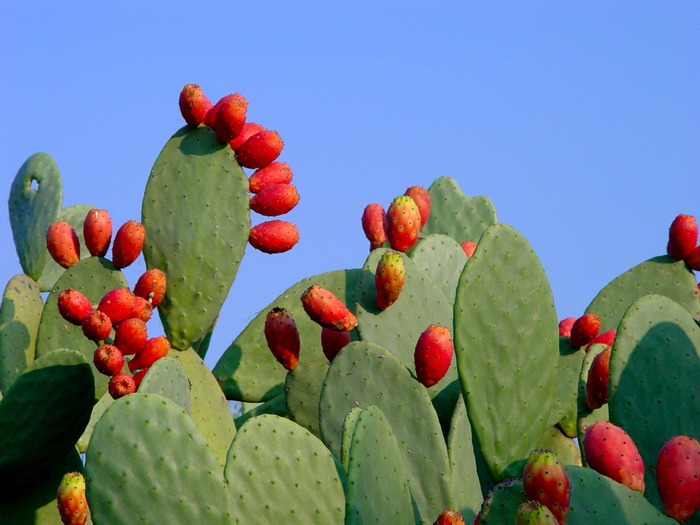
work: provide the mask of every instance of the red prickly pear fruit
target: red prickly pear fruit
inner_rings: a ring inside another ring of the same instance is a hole
[[[645,488],[644,479],[644,464],[636,446],[630,437],[623,429],[608,422],[600,421],[588,427],[585,432],[584,443],[584,453],[589,467],[606,476],[632,489],[643,493]]]
[[[249,178],[249,191],[252,193],[258,193],[271,186],[278,184],[287,184],[291,183],[293,176],[292,170],[287,163],[281,162],[273,162],[268,165],[255,171]]]
[[[442,379],[449,369],[451,363],[454,350],[450,332],[448,328],[432,324],[420,335],[415,348],[414,359],[417,379],[425,386],[428,387],[435,385]]]
[[[696,271],[700,271],[700,246],[696,246],[684,259],[687,266],[692,270]]]
[[[680,214],[676,217],[669,228],[669,239],[667,247],[667,254],[679,260],[683,260],[695,249],[698,244],[698,224],[693,216]]]
[[[131,220],[121,226],[116,234],[112,248],[112,261],[115,267],[120,269],[128,266],[134,262],[141,253],[145,237],[145,229],[142,224]]]
[[[108,344],[104,344],[96,348],[93,357],[93,362],[98,371],[103,374],[109,376],[114,376],[122,370],[124,363],[123,353],[116,346]]]
[[[171,348],[169,340],[164,336],[159,336],[146,341],[145,349],[136,354],[136,355],[128,364],[130,370],[132,371],[150,367],[158,360],[166,356]]]
[[[238,94],[233,94],[220,106],[216,114],[216,119],[214,123],[214,130],[220,142],[228,143],[239,135],[243,128],[245,122],[248,103],[242,95]]]
[[[421,217],[418,208],[412,198],[408,196],[401,196],[394,199],[387,212],[388,227],[387,230],[387,236],[392,249],[404,252],[408,250],[416,243],[421,226]]]
[[[297,190],[295,186],[290,184],[278,184],[265,188],[250,199],[250,209],[264,216],[278,216],[289,212],[296,206],[300,198]]]
[[[86,496],[86,486],[84,476],[78,472],[69,472],[64,475],[61,481],[56,494],[57,505],[61,520],[64,525],[85,525],[88,519],[89,512],[89,508]]]
[[[61,267],[68,268],[80,260],[80,246],[78,237],[72,226],[63,220],[50,225],[47,231],[46,238],[47,249],[52,257]]]
[[[700,507],[700,442],[688,436],[676,436],[670,440],[662,447],[658,456],[656,467],[656,476],[659,493],[667,515],[682,523],[690,519]]]
[[[108,212],[105,210],[92,209],[87,214],[83,224],[83,234],[86,247],[91,255],[102,257],[107,253],[111,241],[112,231],[112,223]]]
[[[399,297],[403,288],[405,277],[405,269],[402,257],[399,253],[388,251],[383,254],[378,263],[375,274],[376,302],[377,306],[380,310],[384,310],[391,306]]]
[[[229,141],[229,146],[236,152],[240,146],[252,136],[262,131],[266,131],[264,127],[256,123],[246,122],[243,126],[240,132],[236,137]]]
[[[366,206],[363,212],[362,219],[362,227],[365,234],[370,243],[370,250],[374,250],[385,242],[387,238],[387,234],[388,224],[387,215],[383,207],[377,203],[373,203]]]
[[[523,470],[523,487],[527,497],[545,506],[554,516],[559,524],[564,524],[569,511],[571,488],[570,480],[565,469],[556,456],[551,450],[535,450],[530,455]]]
[[[149,366],[149,368],[145,368],[140,370],[134,374],[133,378],[135,383],[136,389],[138,389],[143,378],[150,368]]]
[[[98,310],[95,310],[88,314],[82,321],[81,326],[84,335],[90,340],[97,342],[103,341],[111,334],[112,324],[109,317],[104,313]]]
[[[112,324],[116,325],[121,322],[132,317],[134,305],[134,294],[127,288],[118,288],[110,291],[101,299],[97,309],[108,316]]]
[[[586,347],[585,351],[588,352],[593,344],[604,344],[611,347],[614,342],[616,335],[616,331],[617,330],[613,329],[598,335],[592,339],[590,343]]]
[[[111,378],[108,384],[108,390],[113,399],[117,399],[129,394],[136,392],[136,385],[134,379],[128,373],[118,373]]]
[[[589,410],[594,410],[601,407],[608,402],[609,364],[611,352],[610,347],[597,354],[593,360],[589,369],[586,385],[586,396],[585,403]]]
[[[577,318],[570,317],[563,319],[559,322],[559,335],[562,337],[570,337],[572,328]]]
[[[413,199],[418,208],[421,218],[421,227],[425,225],[430,216],[431,206],[431,200],[428,191],[424,188],[420,186],[411,186],[405,191],[404,195],[409,196]]]
[[[62,317],[67,321],[75,325],[81,325],[83,320],[92,310],[92,305],[85,295],[78,291],[71,288],[67,288],[60,292],[57,301],[58,310]]]
[[[253,135],[240,146],[236,152],[238,162],[242,167],[255,169],[267,166],[278,158],[283,148],[284,144],[277,131],[265,130]]]
[[[570,337],[571,339],[571,345],[575,348],[579,348],[589,343],[598,335],[600,328],[600,320],[597,314],[587,313],[575,321],[571,329]]]
[[[476,249],[477,245],[476,243],[470,241],[466,241],[460,244],[467,258],[468,259],[470,259],[473,255]]]
[[[264,333],[268,347],[279,363],[287,370],[294,370],[298,363],[300,348],[300,339],[297,327],[293,318],[286,309],[274,307],[267,315],[264,327]]]
[[[229,100],[237,94],[230,94],[224,97],[223,97],[215,104],[212,107],[206,114],[204,121],[204,124],[213,129],[215,128],[216,121],[219,109]]]
[[[272,254],[286,252],[295,246],[299,239],[297,227],[292,223],[286,221],[276,220],[262,222],[252,228],[249,235],[249,243],[255,248],[265,253]]]
[[[331,362],[342,348],[351,342],[351,335],[349,331],[338,331],[323,327],[321,331],[321,342],[322,350],[327,359]]]
[[[451,510],[444,510],[439,516],[433,525],[464,525],[463,517],[459,512]]]
[[[182,116],[190,128],[196,128],[205,121],[206,116],[212,107],[212,103],[204,94],[200,86],[196,84],[188,84],[182,88],[179,98],[179,105]]]
[[[306,290],[301,296],[301,301],[305,311],[309,315],[310,319],[323,327],[339,331],[349,331],[357,325],[357,319],[350,311],[341,300],[336,297],[333,293],[326,289],[313,285]]]
[[[516,512],[516,525],[559,525],[565,523],[564,521],[558,521],[554,514],[545,506],[536,501],[533,500],[522,503]]]
[[[146,348],[146,342],[148,338],[146,325],[143,320],[136,318],[131,318],[122,322],[117,326],[114,341],[115,346],[125,355],[132,355],[140,352]]]
[[[134,288],[134,294],[149,301],[154,308],[160,304],[164,297],[167,285],[167,281],[165,273],[157,268],[152,268],[140,276]]]
[[[143,298],[139,296],[135,296],[134,301],[134,306],[132,314],[132,318],[138,318],[144,322],[148,322],[152,315],[153,307],[150,302]]]

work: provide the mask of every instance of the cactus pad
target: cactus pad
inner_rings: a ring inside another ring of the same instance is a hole
[[[471,429],[463,397],[460,396],[455,406],[447,441],[449,456],[452,469],[452,492],[455,502],[456,510],[461,513],[466,523],[472,523],[478,512],[482,499],[482,492],[478,476],[473,446]]]
[[[447,235],[432,234],[419,241],[409,254],[412,261],[427,274],[443,293],[450,303],[454,302],[459,277],[467,260],[466,254],[459,244]]]
[[[288,372],[285,384],[285,398],[290,419],[308,430],[320,439],[319,415],[318,408],[322,384],[329,367],[328,363],[306,362],[300,364],[293,370]]]
[[[190,410],[189,380],[180,362],[172,358],[165,357],[158,360],[150,367],[142,379],[138,389],[139,393],[150,393],[159,394],[173,401],[189,414]]]

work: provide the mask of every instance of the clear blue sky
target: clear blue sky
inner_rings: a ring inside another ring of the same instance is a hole
[[[700,215],[697,185],[700,165],[700,6],[697,2],[473,2],[122,2],[5,2],[0,17],[0,67],[3,90],[0,133],[1,194],[5,203],[13,177],[25,158],[40,150],[55,157],[64,179],[64,206],[83,202],[109,210],[116,225],[140,217],[141,200],[151,166],[168,137],[183,124],[177,105],[179,90],[187,83],[199,83],[213,100],[237,91],[249,99],[249,118],[279,132],[287,144],[281,158],[292,166],[302,202],[287,218],[299,224],[301,243],[288,254],[269,256],[249,248],[222,313],[207,361],[210,367],[250,319],[284,289],[304,277],[329,270],[362,266],[368,250],[359,221],[364,205],[376,201],[386,206],[410,185],[428,186],[438,176],[452,175],[468,195],[489,195],[501,220],[518,228],[534,246],[549,276],[560,317],[579,315],[604,284],[636,263],[665,252],[668,226],[678,213]],[[0,207],[0,280],[3,284],[19,270],[5,204]],[[142,259],[126,272],[132,286],[145,267]]]

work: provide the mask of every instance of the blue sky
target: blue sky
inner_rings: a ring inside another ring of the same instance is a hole
[[[25,158],[40,150],[55,157],[64,180],[64,206],[84,202],[110,211],[115,225],[140,217],[141,200],[151,166],[168,137],[183,124],[177,104],[180,89],[187,83],[199,83],[212,100],[237,91],[249,100],[249,118],[279,132],[287,144],[281,158],[292,166],[302,201],[287,217],[298,224],[302,240],[292,252],[269,257],[249,247],[221,316],[207,361],[210,367],[250,319],[284,289],[304,277],[330,270],[362,266],[368,250],[359,222],[364,206],[375,201],[385,205],[411,185],[427,186],[440,175],[452,175],[468,195],[487,195],[495,202],[499,220],[518,228],[533,245],[549,276],[560,317],[578,316],[604,284],[636,263],[665,252],[668,227],[677,213],[700,215],[696,188],[700,164],[700,5],[696,2],[506,2],[299,2],[150,2],[118,6],[95,3],[7,2],[0,18],[0,63],[4,89],[0,148],[1,192],[6,203],[12,179]],[[0,282],[20,272],[5,206],[0,207]],[[132,286],[145,268],[142,258],[126,272]]]

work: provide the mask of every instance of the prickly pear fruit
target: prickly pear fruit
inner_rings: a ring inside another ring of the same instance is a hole
[[[421,227],[426,224],[429,218],[431,209],[431,202],[429,194],[427,190],[420,186],[411,186],[405,191],[404,195],[409,196],[413,199],[419,210],[421,218]]]
[[[122,370],[124,363],[123,353],[116,346],[108,344],[104,344],[96,348],[93,357],[93,362],[98,371],[103,374],[109,376],[113,376]]]
[[[136,354],[136,355],[128,364],[130,370],[132,371],[149,367],[159,359],[166,356],[171,347],[169,340],[164,336],[159,336],[146,341],[145,349]]]
[[[561,320],[559,324],[559,335],[562,337],[570,337],[572,327],[576,320],[576,318],[570,317]]]
[[[608,402],[609,364],[611,352],[610,348],[606,348],[595,356],[589,369],[586,385],[586,396],[585,403],[589,410],[593,410],[601,407]]]
[[[291,184],[278,184],[265,188],[250,199],[250,209],[264,216],[278,216],[289,212],[296,206],[300,198],[297,190],[295,186]]]
[[[148,322],[152,316],[153,306],[145,299],[139,296],[135,296],[134,301],[134,308],[132,313],[132,317],[140,319],[144,322]]]
[[[598,335],[592,339],[590,343],[586,347],[585,351],[588,352],[593,344],[604,344],[610,346],[613,344],[616,336],[616,331],[617,330],[613,329]]]
[[[153,268],[148,270],[140,276],[134,288],[134,294],[150,302],[154,308],[160,304],[166,292],[167,282],[166,276],[164,272],[156,268]]]
[[[300,348],[300,338],[296,324],[292,316],[285,309],[276,307],[267,314],[264,329],[264,333],[268,347],[279,363],[287,370],[294,370],[298,363]]]
[[[130,318],[120,323],[116,328],[114,344],[124,355],[132,355],[140,352],[146,348],[146,342],[148,338],[146,325],[143,320],[136,318]]]
[[[112,324],[117,324],[131,317],[134,306],[134,294],[127,288],[120,288],[112,290],[103,296],[98,306],[98,310],[108,316]]]
[[[62,317],[69,322],[75,325],[81,325],[83,320],[92,310],[92,305],[85,295],[78,291],[71,288],[67,288],[60,292],[57,301],[58,310]]]
[[[278,158],[283,148],[284,144],[277,131],[264,130],[253,135],[238,148],[236,152],[238,163],[245,168],[261,168],[270,164]]]
[[[216,114],[216,119],[214,123],[214,130],[219,141],[227,143],[239,135],[245,123],[246,115],[248,104],[247,100],[240,94],[233,94],[224,102],[220,106]]]
[[[196,84],[188,84],[182,88],[179,98],[179,105],[181,113],[187,124],[192,128],[196,128],[200,124],[204,122],[207,114],[212,109],[212,103],[204,94],[200,86]]]
[[[108,390],[113,399],[117,399],[129,394],[134,393],[136,389],[136,385],[134,379],[129,374],[123,373],[118,373],[111,378],[108,384]]]
[[[450,332],[448,328],[432,324],[420,335],[415,348],[414,359],[417,379],[425,386],[429,387],[434,385],[442,379],[449,369],[454,351],[453,344]]]
[[[145,229],[142,224],[132,220],[123,224],[116,233],[112,249],[112,262],[116,268],[124,268],[131,264],[137,259],[141,252],[145,238]]]
[[[676,436],[667,442],[662,448],[658,456],[656,467],[656,476],[659,493],[667,515],[682,523],[688,520],[700,507],[700,442],[688,436]]]
[[[52,258],[62,267],[68,268],[80,260],[80,246],[78,236],[70,224],[64,221],[59,221],[50,225],[47,231],[46,238],[47,248]]]
[[[78,472],[71,472],[64,475],[58,488],[56,497],[58,509],[62,523],[65,525],[84,525],[88,520],[89,509],[85,493],[86,488],[84,476]]]
[[[148,372],[149,368],[145,368],[140,370],[134,374],[133,379],[134,380],[136,389],[138,389],[143,378],[147,372]]]
[[[370,243],[370,250],[374,250],[386,241],[388,225],[387,214],[381,205],[377,203],[373,203],[366,206],[363,212],[362,219],[362,227],[365,234]]]
[[[89,313],[82,321],[81,326],[84,336],[95,342],[103,341],[111,334],[112,324],[109,317],[104,313],[98,310]]]
[[[395,302],[399,297],[403,288],[405,277],[405,269],[402,257],[399,253],[388,251],[383,254],[378,263],[375,274],[376,301],[377,307],[381,310],[385,310]]]
[[[110,216],[106,210],[92,209],[87,214],[83,224],[83,235],[86,247],[91,255],[103,257],[107,252],[111,242],[112,230],[112,224]]]
[[[696,271],[700,271],[700,246],[696,246],[684,259],[687,266],[692,270]]]
[[[212,107],[207,113],[205,117],[204,124],[213,129],[215,128],[218,112],[223,105],[237,95],[235,94],[230,94],[224,97],[223,97],[215,104]]]
[[[680,214],[676,217],[669,228],[669,239],[667,247],[667,254],[677,259],[682,260],[692,252],[698,244],[698,224],[693,216]]]
[[[387,236],[392,249],[405,252],[409,249],[416,243],[421,226],[421,218],[419,210],[412,198],[408,196],[401,196],[394,199],[387,212]]]
[[[579,348],[589,343],[598,335],[600,328],[600,320],[597,314],[591,313],[587,313],[575,321],[571,329],[571,345],[576,348]]]
[[[629,488],[643,493],[645,488],[644,481],[644,464],[636,446],[630,437],[623,429],[608,422],[600,421],[586,428],[584,440],[584,452],[588,465],[599,473],[625,485]]]
[[[338,331],[323,327],[321,331],[321,342],[322,350],[327,359],[331,362],[343,347],[350,343],[351,339],[351,335],[349,331]]]
[[[440,515],[434,523],[433,525],[464,525],[463,517],[459,512],[451,510],[444,510]]]
[[[545,506],[555,517],[559,524],[564,524],[569,510],[571,486],[568,474],[554,453],[550,450],[535,450],[530,455],[523,470],[523,487],[527,497]]]
[[[564,523],[557,521],[557,519],[547,507],[535,501],[529,501],[522,503],[516,512],[516,525],[558,525]]]
[[[476,243],[470,241],[466,241],[460,244],[460,245],[465,253],[467,259],[470,259],[473,255],[476,249],[477,245]]]
[[[229,146],[235,151],[246,141],[253,135],[261,131],[265,131],[264,127],[258,124],[250,122],[246,122],[243,126],[240,132],[236,137],[229,141]]]
[[[342,302],[333,293],[326,289],[313,285],[306,290],[301,296],[301,301],[305,311],[309,315],[310,319],[323,327],[340,331],[349,331],[357,325],[357,319]]]
[[[290,184],[293,178],[293,172],[287,163],[281,162],[272,162],[272,163],[255,171],[249,178],[249,191],[252,193],[258,193],[271,186],[278,184]]]
[[[276,220],[262,222],[252,228],[249,235],[249,243],[255,248],[265,253],[272,254],[286,252],[295,246],[299,239],[297,227],[292,223],[286,221]]]

